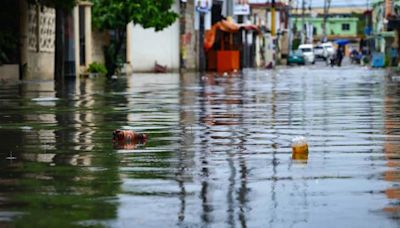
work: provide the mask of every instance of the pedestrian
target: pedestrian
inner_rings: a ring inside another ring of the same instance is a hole
[[[391,63],[391,67],[392,65],[393,67],[398,65],[398,52],[397,48],[396,48],[392,46],[390,50]]]
[[[344,49],[343,45],[339,45],[338,50],[337,48],[336,59],[337,66],[339,66],[340,68],[344,55]]]

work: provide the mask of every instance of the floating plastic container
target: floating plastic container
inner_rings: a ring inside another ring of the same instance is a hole
[[[305,137],[299,136],[300,137],[295,137],[292,141],[292,159],[295,160],[308,160],[308,145],[307,140]]]

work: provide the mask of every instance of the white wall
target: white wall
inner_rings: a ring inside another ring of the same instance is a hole
[[[155,62],[161,65],[167,66],[168,70],[179,70],[179,52],[180,48],[179,43],[179,19],[177,19],[175,23],[161,31],[157,32],[153,29],[143,29],[143,27],[139,25],[134,25],[131,36],[131,48],[130,50],[132,70],[136,72],[140,72],[153,71]],[[179,12],[179,0],[173,5],[174,12]]]

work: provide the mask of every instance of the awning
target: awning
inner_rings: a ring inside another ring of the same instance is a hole
[[[213,25],[211,29],[207,31],[206,32],[204,38],[204,48],[207,50],[211,48],[214,44],[215,42],[216,32],[219,30],[224,32],[233,33],[237,32],[241,29],[243,29],[249,31],[255,31],[260,32],[260,30],[258,26],[251,24],[237,24],[230,19],[226,20],[223,20]]]

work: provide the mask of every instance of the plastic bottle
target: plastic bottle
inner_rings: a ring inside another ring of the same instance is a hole
[[[292,143],[292,159],[295,160],[307,160],[308,158],[308,148],[307,139],[304,137],[301,136],[293,138]]]

